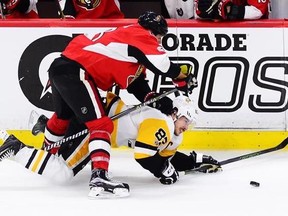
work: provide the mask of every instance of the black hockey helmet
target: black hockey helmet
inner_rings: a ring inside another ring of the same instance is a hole
[[[154,35],[160,34],[161,35],[166,35],[168,31],[168,28],[167,23],[165,19],[162,15],[157,14],[154,12],[150,11],[146,11],[146,12],[139,16],[138,21],[139,24],[146,29],[147,29],[151,30]]]

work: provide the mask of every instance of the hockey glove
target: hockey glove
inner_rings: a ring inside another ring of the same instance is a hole
[[[220,163],[211,156],[204,155],[200,153],[198,153],[198,154],[194,151],[190,153],[190,157],[192,157],[193,158],[195,162],[195,166],[196,170],[197,171],[205,173],[214,173],[222,170]]]
[[[49,120],[45,115],[41,115],[38,119],[37,121],[33,127],[31,131],[34,136],[39,135],[37,134],[43,133],[45,132],[45,128],[48,120]]]
[[[152,103],[147,106],[149,106],[153,108],[155,108],[159,110],[163,113],[167,115],[171,114],[172,112],[173,106],[173,102],[168,96],[164,97],[159,100]],[[159,95],[160,94],[153,92],[151,92],[147,94],[144,99],[145,102]]]
[[[213,19],[217,18],[217,9],[218,1],[220,0],[195,0],[195,3],[196,13],[200,18],[207,19]]]
[[[186,64],[184,64],[180,66],[181,70],[181,74],[182,73],[187,76],[186,77],[185,79],[180,79],[182,80],[176,79],[172,80],[173,82],[173,83],[178,90],[182,92],[184,96],[188,96],[188,94],[191,94],[194,88],[195,88],[198,86],[198,82],[193,72],[193,68],[192,65]]]
[[[170,159],[169,159],[165,161],[163,168],[161,172],[161,178],[160,176],[159,181],[163,184],[168,185],[173,184],[179,179],[179,175],[177,171],[175,169],[173,165],[171,164]]]
[[[218,12],[219,14],[222,18],[223,19],[225,20],[228,19],[229,14],[231,9],[231,7],[233,4],[231,0],[220,0],[219,4],[218,5]],[[229,6],[229,11],[228,9]]]

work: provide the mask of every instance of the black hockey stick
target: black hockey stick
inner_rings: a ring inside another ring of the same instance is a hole
[[[246,154],[228,159],[224,160],[219,162],[221,166],[224,165],[235,162],[253,157],[255,157],[261,155],[279,150],[280,150],[286,147],[288,143],[288,137],[287,137],[279,144],[277,146],[265,149],[259,151]],[[197,168],[190,170],[185,171],[185,174],[193,173],[199,171],[207,169],[212,166],[210,165],[205,165],[205,166]]]
[[[132,112],[133,111],[140,109],[145,106],[153,103],[157,101],[170,94],[179,91],[175,88],[171,90],[161,94],[147,101],[134,106],[115,115],[110,118],[113,120],[117,119]]]
[[[178,91],[176,88],[161,94],[147,101],[134,106],[115,115],[111,117],[109,117],[113,120],[115,120],[132,112],[157,101],[170,94]],[[50,145],[45,148],[45,150],[49,151],[50,150],[53,148],[61,146],[64,143],[70,140],[72,140],[78,137],[88,133],[88,129],[84,129],[84,130],[70,136],[66,137],[61,140]]]
[[[255,152],[246,154],[232,158],[224,160],[220,162],[221,165],[225,165],[230,163],[242,160],[257,156],[268,153],[275,151],[280,150],[286,147],[288,143],[288,137],[287,137],[279,144],[277,146],[265,149]]]

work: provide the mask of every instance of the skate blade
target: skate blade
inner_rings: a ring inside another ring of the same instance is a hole
[[[130,194],[128,189],[124,188],[116,188],[113,190],[113,194],[112,192],[105,191],[104,188],[100,187],[96,187],[98,188],[92,188],[89,193],[88,196],[89,199],[104,199],[119,198],[128,197]]]

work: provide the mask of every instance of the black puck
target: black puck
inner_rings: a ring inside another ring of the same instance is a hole
[[[254,181],[250,181],[250,185],[254,186],[255,187],[259,187],[260,185],[260,183]]]

